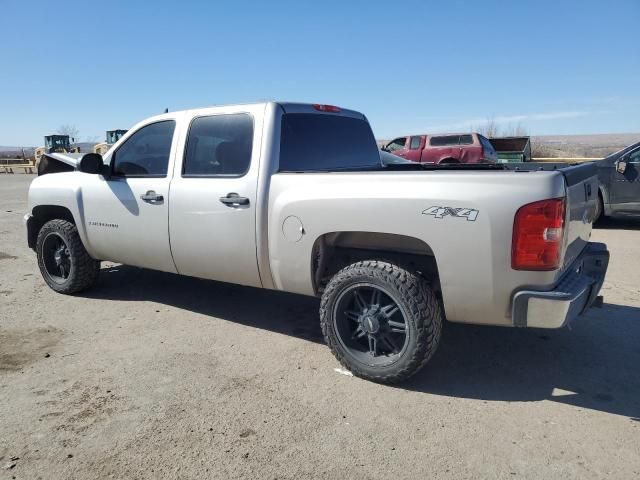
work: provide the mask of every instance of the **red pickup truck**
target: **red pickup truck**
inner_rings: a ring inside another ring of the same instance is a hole
[[[397,138],[385,145],[382,150],[411,161],[422,163],[473,163],[496,162],[498,158],[495,150],[489,140],[479,133],[461,134],[417,135]]]

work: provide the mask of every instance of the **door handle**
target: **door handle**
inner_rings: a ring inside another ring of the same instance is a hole
[[[225,196],[219,198],[220,202],[227,206],[232,207],[244,206],[249,205],[250,202],[248,198],[239,196],[237,193],[230,193]]]
[[[154,204],[163,202],[163,195],[157,194],[154,190],[150,190],[143,194],[139,197],[145,202]]]

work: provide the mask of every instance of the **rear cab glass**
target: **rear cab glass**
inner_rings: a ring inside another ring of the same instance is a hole
[[[286,113],[282,116],[281,127],[279,172],[351,170],[381,168],[380,154],[372,130],[366,120],[352,117],[329,114]]]
[[[182,175],[186,177],[193,176],[242,176],[248,171],[251,159],[253,136],[253,119],[250,114],[242,113],[235,114],[221,114],[209,116],[198,117],[193,120],[190,126],[186,144]]]
[[[430,147],[437,147],[458,145],[460,141],[460,135],[447,135],[445,136],[434,136],[430,138],[429,143]]]
[[[460,135],[459,140],[459,144],[462,145],[470,145],[474,143],[473,136],[470,134],[463,134],[465,135]]]

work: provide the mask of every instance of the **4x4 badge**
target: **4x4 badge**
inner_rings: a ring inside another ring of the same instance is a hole
[[[466,218],[467,221],[474,221],[478,218],[479,211],[475,209],[465,208],[458,208],[437,206],[433,206],[424,210],[421,214],[434,216],[436,218],[441,219],[447,216]]]

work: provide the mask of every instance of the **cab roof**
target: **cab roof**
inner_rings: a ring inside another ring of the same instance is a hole
[[[253,107],[265,107],[268,105],[277,105],[286,113],[313,113],[341,115],[364,119],[367,119],[362,113],[352,110],[325,104],[316,104],[296,102],[270,101],[266,102],[240,103],[233,104],[213,105],[205,107],[181,110],[165,113],[150,118],[156,120],[169,119],[173,117],[177,114],[188,114],[194,116],[207,111],[213,108],[219,108],[244,106]],[[338,110],[322,110],[321,107],[330,107]]]

